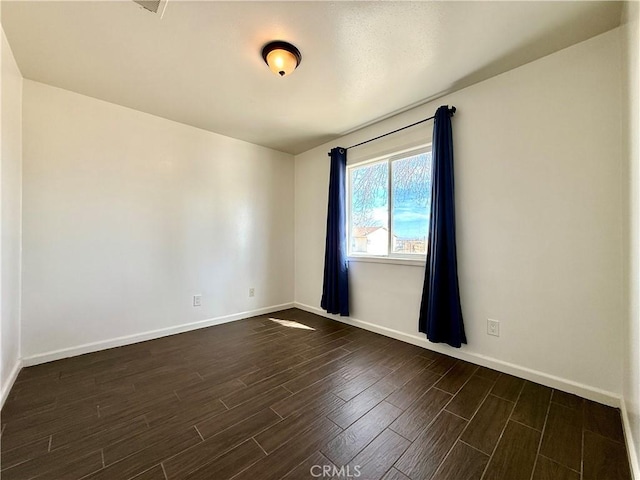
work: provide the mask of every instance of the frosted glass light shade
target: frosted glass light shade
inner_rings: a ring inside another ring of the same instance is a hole
[[[282,49],[277,49],[270,52],[267,56],[267,63],[273,72],[281,76],[287,75],[293,72],[297,66],[297,61],[295,57],[292,53]]]
[[[278,41],[269,43],[263,48],[262,53],[263,58],[269,67],[276,75],[283,76],[291,74],[297,67],[300,63],[301,59],[301,55],[298,49],[294,46],[285,42]]]

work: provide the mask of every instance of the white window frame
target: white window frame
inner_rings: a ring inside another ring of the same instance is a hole
[[[393,225],[392,221],[393,203],[394,199],[392,193],[393,165],[395,161],[424,153],[428,153],[432,151],[432,145],[429,143],[406,149],[352,164],[347,166],[347,213],[346,217],[347,223],[346,229],[347,235],[347,240],[348,262],[384,263],[414,266],[424,266],[426,262],[426,254],[405,254],[393,252]],[[352,190],[352,171],[356,168],[371,164],[386,162],[389,170],[388,181],[388,216],[387,220],[388,224],[388,255],[376,255],[365,253],[351,252],[351,226],[352,215],[351,208],[352,200],[351,196]]]

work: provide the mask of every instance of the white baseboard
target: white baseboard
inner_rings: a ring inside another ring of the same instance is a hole
[[[559,377],[518,365],[500,360],[480,354],[429,342],[426,337],[410,334],[353,318],[329,314],[322,309],[297,302],[293,304],[297,308],[357,327],[377,333],[421,347],[492,369],[577,395],[597,402],[618,408],[621,404],[621,397],[617,394]]]
[[[625,437],[628,456],[632,473],[632,478],[635,480],[640,480],[640,464],[637,452],[638,452],[632,433],[632,429],[624,399],[622,397],[620,405],[623,428]]]
[[[107,349],[141,342],[194,330],[231,322],[255,316],[267,314],[281,310],[293,308],[294,303],[286,303],[243,312],[165,328],[110,339],[52,351],[23,358],[22,362],[24,366],[31,366],[66,358]]]
[[[17,359],[9,376],[1,387],[0,396],[0,408],[2,408],[7,398],[10,391],[14,384],[21,369],[23,364],[21,359]]]

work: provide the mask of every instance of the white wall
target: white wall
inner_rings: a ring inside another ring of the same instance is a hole
[[[20,259],[21,237],[21,188],[22,154],[22,96],[23,80],[3,30],[0,51],[1,63],[1,91],[0,95],[1,113],[1,173],[1,253],[0,257],[1,269],[0,378],[0,405],[2,404],[18,372],[20,352]]]
[[[640,3],[628,1],[625,5],[623,33],[624,59],[627,66],[623,85],[624,89],[623,101],[625,102],[624,116],[625,136],[625,154],[628,158],[629,206],[630,219],[628,240],[629,256],[628,268],[629,288],[629,320],[623,333],[625,352],[623,391],[627,416],[627,442],[630,448],[630,454],[637,478],[640,478],[640,466],[638,462],[640,455],[640,140],[640,75],[639,68],[640,46]]]
[[[460,287],[468,344],[461,351],[431,344],[432,348],[469,358],[611,403],[622,391],[622,341],[625,307],[623,297],[623,212],[622,176],[620,28],[607,33],[296,156],[296,303],[317,308],[321,297],[329,163],[326,152],[333,146],[348,146],[433,114],[439,104],[457,105],[458,111],[453,118]],[[425,339],[416,329],[425,267],[354,262],[350,263],[351,318],[409,340]],[[350,164],[431,137],[431,127],[417,127],[409,133],[395,135],[349,152]],[[501,320],[501,338],[486,335],[487,318]]]
[[[165,329],[175,331],[191,323],[288,303],[293,299],[293,198],[294,165],[292,156],[25,79],[23,105],[24,164],[23,181],[23,355],[28,363],[60,356],[49,352],[70,349],[74,353],[108,346],[111,339]],[[193,294],[202,294],[202,307],[192,307]],[[249,299],[248,288],[255,288],[255,297]],[[98,345],[76,348],[96,341]]]

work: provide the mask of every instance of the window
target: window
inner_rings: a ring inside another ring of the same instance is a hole
[[[432,159],[430,147],[423,147],[376,160],[354,165],[348,167],[348,235],[349,255],[353,257],[380,257],[413,259],[423,259],[426,253],[431,193],[431,167]]]

